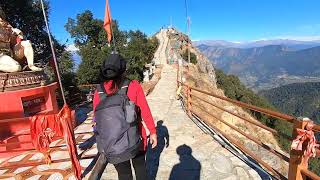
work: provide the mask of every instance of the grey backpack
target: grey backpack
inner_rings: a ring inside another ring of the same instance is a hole
[[[109,95],[106,92],[104,88],[103,83],[97,86],[98,94],[99,92],[100,101],[95,110],[95,114],[97,135],[96,136],[98,151],[105,154],[108,162],[112,164],[117,164],[128,160],[136,156],[139,151],[140,146],[142,141],[140,135],[138,131],[138,123],[140,118],[140,114],[138,111],[138,107],[133,103],[135,102],[130,101],[127,95],[128,86],[131,82],[128,80],[124,80],[117,93]]]

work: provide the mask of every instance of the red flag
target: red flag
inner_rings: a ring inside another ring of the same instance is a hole
[[[105,30],[107,33],[108,42],[110,43],[112,38],[112,34],[111,25],[112,21],[110,11],[109,4],[108,0],[106,0],[105,16],[104,21],[104,25],[103,25]]]

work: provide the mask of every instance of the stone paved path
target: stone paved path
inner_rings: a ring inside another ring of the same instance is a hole
[[[164,65],[162,72],[162,77],[151,94],[147,98],[150,107],[156,122],[158,125],[157,127],[159,139],[159,144],[156,150],[148,150],[147,156],[148,170],[159,180],[176,179],[174,180],[187,179],[199,179],[197,176],[204,180],[222,180],[220,179],[232,180],[261,179],[256,171],[251,168],[224,148],[209,135],[202,132],[192,120],[190,120],[182,108],[180,102],[174,98],[176,86],[175,77],[176,79],[176,70],[168,65]],[[117,180],[117,173],[112,165],[108,165],[102,179]],[[166,147],[167,138],[170,146]],[[156,165],[159,161],[159,166]]]
[[[155,118],[155,121],[159,122],[163,121],[162,125],[157,127],[158,131],[160,131],[160,139],[165,139],[166,128],[169,135],[169,147],[164,147],[164,140],[160,141],[159,148],[161,150],[151,151],[152,157],[159,155],[163,147],[163,150],[160,156],[160,160],[156,179],[162,180],[169,179],[170,176],[174,179],[180,179],[183,177],[200,175],[201,179],[260,179],[259,175],[252,169],[224,148],[209,135],[204,133],[195,125],[193,121],[188,118],[181,106],[180,102],[174,99],[174,97],[176,86],[176,70],[172,67],[168,65],[165,65],[162,72],[162,77],[151,94],[147,98],[149,104]],[[154,161],[154,158],[149,158],[149,160]],[[153,170],[158,168],[153,166]]]
[[[192,120],[190,120],[182,108],[180,102],[175,99],[176,87],[176,70],[171,66],[166,64],[167,61],[165,51],[168,40],[165,29],[156,34],[161,44],[155,55],[156,64],[164,64],[161,75],[161,78],[152,92],[147,98],[148,102],[157,125],[158,137],[158,147],[154,150],[148,150],[147,155],[147,167],[149,172],[159,180],[165,180],[170,179],[174,180],[187,179],[197,179],[219,180],[224,179],[229,180],[261,179],[258,173],[224,148],[209,135],[202,132]],[[109,165],[104,174],[104,179],[117,179],[117,175],[113,166]],[[168,147],[166,146],[169,138]]]
[[[156,34],[157,39],[158,37],[159,43],[159,47],[155,53],[155,58],[154,56],[155,63],[156,65],[165,64],[166,64],[167,61],[166,56],[166,52],[165,54],[166,47],[168,43],[169,38],[168,40],[167,35],[167,30],[165,29],[161,29],[159,33]]]

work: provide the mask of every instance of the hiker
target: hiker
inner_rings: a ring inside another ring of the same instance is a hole
[[[148,105],[142,88],[138,81],[134,80],[130,81],[125,77],[126,64],[126,60],[118,54],[111,54],[104,62],[100,70],[100,74],[102,82],[97,88],[94,95],[93,102],[94,114],[96,122],[96,137],[99,154],[100,154],[92,173],[89,179],[100,179],[105,168],[108,163],[113,164],[118,173],[119,180],[133,180],[130,159],[134,168],[137,180],[146,180],[147,176],[145,164],[145,155],[147,144],[147,135],[142,122],[142,118],[150,134],[149,142],[154,149],[157,145],[157,139],[156,130],[153,118]]]

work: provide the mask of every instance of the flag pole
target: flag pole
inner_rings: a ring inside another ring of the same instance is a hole
[[[56,56],[53,45],[52,38],[51,40],[51,35],[47,19],[44,6],[43,0],[40,0],[42,8],[42,10],[46,26],[47,31],[50,44],[52,54],[55,66],[55,67],[57,74],[58,77],[57,77],[60,88],[61,91],[64,104],[66,104],[66,102],[65,95],[63,90],[62,83],[59,70],[58,67]]]
[[[190,44],[189,40],[191,41],[190,34],[190,17],[188,15],[188,7],[187,0],[185,0],[185,8],[186,12],[187,28],[187,33],[188,37],[189,41],[188,39],[187,45],[188,57],[188,62],[190,65],[190,49],[191,43]]]
[[[113,20],[111,18],[111,25],[110,26],[112,38],[113,49],[112,54],[117,54],[116,45],[115,38],[114,37],[114,33],[112,25]]]

